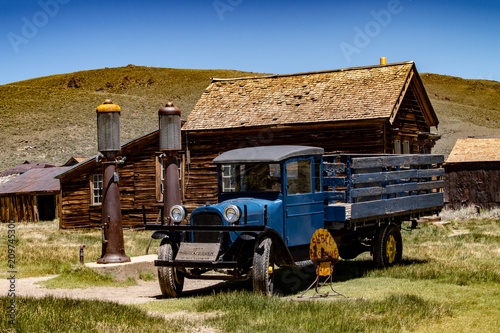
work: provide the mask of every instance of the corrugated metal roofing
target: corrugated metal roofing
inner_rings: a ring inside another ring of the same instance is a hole
[[[24,163],[15,166],[7,170],[3,171],[0,175],[0,177],[2,177],[14,174],[21,174],[26,172],[29,170],[37,168],[48,168],[55,167],[55,165],[50,163],[25,161]]]
[[[413,61],[383,66],[362,67],[322,72],[270,76],[258,78],[214,80],[201,97],[189,116],[182,130],[210,130],[228,128],[340,121],[390,118],[414,66]]]
[[[458,139],[446,162],[447,163],[478,162],[500,162],[500,138],[466,138],[464,139]]]
[[[54,178],[55,175],[68,169],[68,167],[51,167],[53,168],[32,169],[5,183],[0,185],[0,196],[27,193],[49,193],[58,192],[60,189],[60,184],[59,179]]]

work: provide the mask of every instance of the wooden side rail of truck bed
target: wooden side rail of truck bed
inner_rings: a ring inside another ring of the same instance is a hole
[[[354,222],[366,220],[371,220],[393,216],[415,214],[426,214],[438,210],[442,207],[444,182],[442,178],[444,170],[441,166],[445,158],[441,155],[342,155],[324,156],[324,161],[325,209],[325,220],[331,222]]]

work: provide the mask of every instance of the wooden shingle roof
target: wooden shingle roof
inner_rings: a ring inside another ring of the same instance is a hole
[[[186,123],[183,127],[183,131],[211,130],[229,128],[342,121],[388,118],[392,122],[395,113],[412,78],[419,86],[417,90],[426,94],[413,62],[406,62],[381,66],[361,67],[321,72],[268,76],[264,77],[214,80],[205,91],[190,114]],[[432,127],[437,125],[437,119],[427,96],[421,99],[428,105],[422,106]]]
[[[463,139],[458,139],[446,162],[447,164],[452,163],[475,162],[500,162],[500,138],[467,138]]]

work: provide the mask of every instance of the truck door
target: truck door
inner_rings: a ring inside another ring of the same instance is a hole
[[[308,157],[310,158],[297,158],[288,160],[285,164],[284,171],[284,180],[286,180],[284,188],[285,194],[284,198],[285,204],[284,220],[285,240],[288,246],[293,246],[309,244],[313,233],[318,229],[324,227],[324,204],[321,181],[322,169],[321,158]]]

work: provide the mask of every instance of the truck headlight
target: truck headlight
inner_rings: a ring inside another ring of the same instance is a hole
[[[170,217],[172,221],[176,224],[180,223],[181,222],[185,219],[186,215],[186,211],[184,207],[180,205],[175,205],[171,207],[170,212]]]
[[[240,219],[241,215],[241,211],[239,207],[235,205],[228,205],[224,210],[224,216],[226,220],[230,223],[235,223]]]

